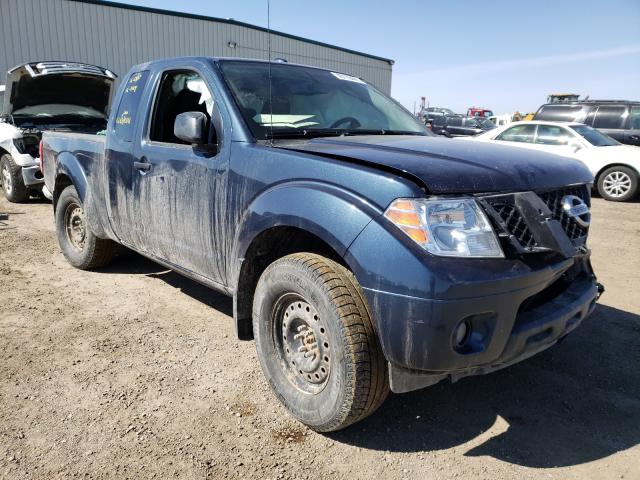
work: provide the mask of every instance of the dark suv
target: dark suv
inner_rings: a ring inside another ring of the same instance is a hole
[[[611,100],[589,100],[558,104],[546,104],[541,106],[535,115],[534,120],[575,122],[584,123],[612,137],[622,143],[640,146],[640,102]]]
[[[432,130],[434,133],[448,137],[461,136],[471,136],[479,134],[497,127],[494,123],[489,120],[484,118],[459,115],[444,115],[439,117],[434,117],[432,125]]]

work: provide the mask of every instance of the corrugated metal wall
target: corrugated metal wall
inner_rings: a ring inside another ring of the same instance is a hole
[[[123,76],[132,65],[159,58],[185,55],[224,56],[266,59],[268,55],[268,34],[262,30],[227,23],[69,0],[0,0],[0,84],[4,83],[3,77],[9,68],[29,61],[64,60],[90,63],[106,67]],[[390,93],[392,68],[390,62],[272,33],[272,58],[281,57],[292,63],[308,64],[339,71],[362,77],[386,93]],[[236,42],[236,48],[229,48],[229,42]],[[215,2],[211,9],[215,13]]]

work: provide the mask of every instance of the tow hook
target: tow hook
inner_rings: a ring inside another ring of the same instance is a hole
[[[604,285],[599,282],[596,282],[596,285],[598,294],[596,298],[596,300],[599,300],[602,295],[605,291],[605,289]]]

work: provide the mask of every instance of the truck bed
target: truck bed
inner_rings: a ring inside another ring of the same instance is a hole
[[[83,203],[88,216],[91,230],[97,235],[104,235],[105,228],[108,224],[108,218],[105,204],[103,174],[106,136],[102,135],[64,132],[44,132],[42,142],[42,165],[46,188],[51,192],[60,192],[55,182],[65,182],[74,184]],[[79,177],[84,177],[82,181],[75,181]],[[57,200],[54,196],[54,208]]]

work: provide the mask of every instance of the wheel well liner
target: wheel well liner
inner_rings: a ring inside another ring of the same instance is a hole
[[[60,195],[65,188],[73,184],[71,178],[65,174],[59,174],[56,178],[54,187],[53,196],[53,207],[55,212]]]
[[[300,228],[287,226],[277,226],[261,232],[251,243],[242,261],[235,291],[233,304],[236,333],[240,340],[253,340],[252,312],[254,292],[258,281],[267,266],[276,260],[290,254],[302,252],[315,253],[327,257],[348,268],[343,258],[326,242],[314,234]]]

